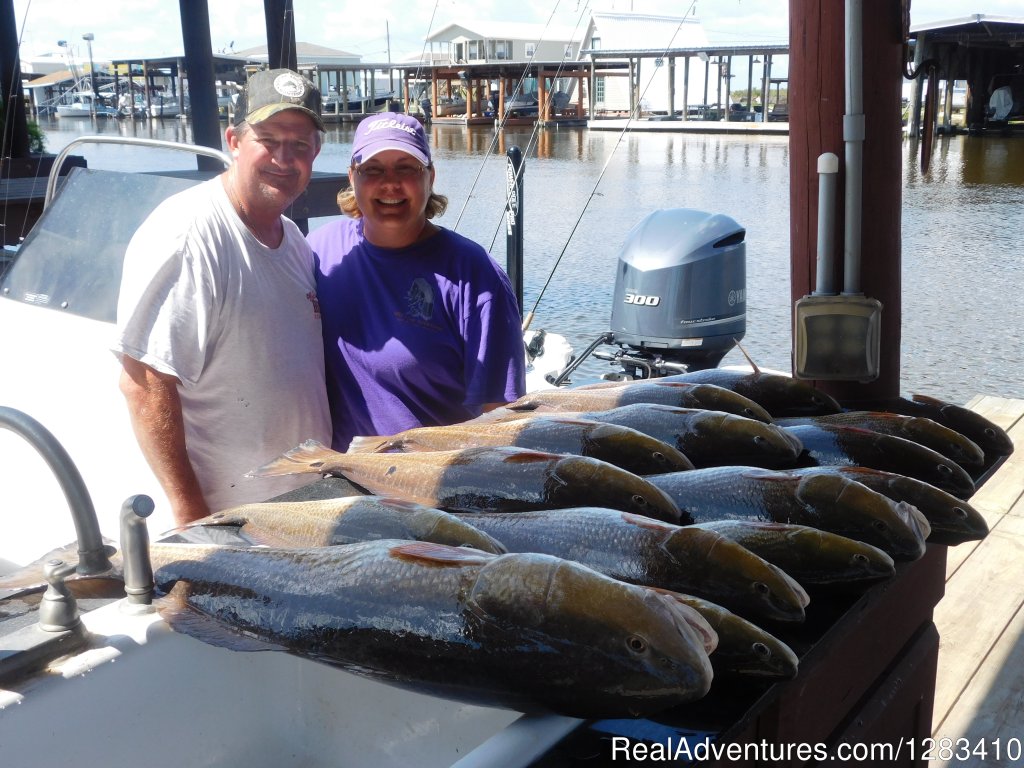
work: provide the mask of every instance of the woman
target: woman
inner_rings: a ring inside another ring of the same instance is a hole
[[[339,206],[348,217],[320,228],[307,236],[317,259],[317,292],[322,312],[327,383],[334,428],[333,448],[345,451],[354,435],[390,435],[412,427],[458,423],[515,399],[524,394],[525,361],[519,309],[507,275],[479,245],[430,221],[445,211],[447,199],[433,192],[435,172],[423,127],[416,119],[395,112],[364,119],[356,129],[349,172],[350,187],[339,194]]]

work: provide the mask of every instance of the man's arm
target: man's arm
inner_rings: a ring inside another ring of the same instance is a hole
[[[186,451],[183,419],[177,378],[157,371],[147,365],[127,356],[123,356],[120,388],[126,399],[133,429],[144,456],[167,495],[176,522],[181,525],[209,514],[209,509],[202,495],[198,481]]]

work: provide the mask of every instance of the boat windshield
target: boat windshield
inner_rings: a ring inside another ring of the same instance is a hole
[[[201,179],[74,168],[53,200],[17,252],[17,256],[0,283],[0,296],[105,322],[115,322],[123,260],[128,242],[140,224],[157,205],[169,196],[197,183]]]

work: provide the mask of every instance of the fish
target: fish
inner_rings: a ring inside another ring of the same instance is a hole
[[[315,441],[307,441],[248,474],[262,476],[308,472],[340,475],[372,494],[391,496],[453,512],[493,511],[515,511],[599,504],[675,523],[688,520],[684,512],[665,494],[645,479],[602,461],[587,457],[565,455],[511,447],[490,447],[405,454],[351,454],[334,451]]]
[[[729,369],[714,368],[661,377],[653,380],[668,383],[709,384],[727,389],[758,403],[773,417],[837,414],[844,409],[831,395],[805,382],[788,376],[756,370],[744,371]],[[603,385],[585,385],[589,388]]]
[[[699,528],[716,532],[756,554],[766,561],[775,565],[804,585],[848,584],[874,582],[895,575],[894,559],[878,547],[850,538],[812,527],[796,524],[742,520],[720,520],[694,525]]]
[[[486,424],[473,422],[444,426],[415,428],[390,436],[356,436],[347,452],[411,452],[462,449],[481,446],[512,446],[549,452],[587,456],[604,461],[639,475],[693,469],[693,464],[681,451],[644,433],[628,427],[554,414],[543,420],[524,418],[519,414],[516,420]]]
[[[746,464],[757,465],[762,462],[774,466],[797,466],[803,447],[797,438],[786,430],[775,425],[737,415],[714,410],[683,408],[654,404],[633,404],[603,411],[583,412],[576,414],[582,418],[630,427],[676,447],[688,456],[695,467]]]
[[[710,601],[691,595],[659,590],[664,594],[698,611],[716,633],[718,642],[710,657],[715,679],[726,676],[739,677],[755,677],[763,679],[791,679],[797,675],[799,664],[799,658],[788,645],[756,624]]]
[[[892,472],[919,479],[967,500],[976,491],[973,480],[966,470],[957,463],[929,448],[905,439],[860,428],[821,424],[784,427],[804,445],[804,453],[801,460],[805,466],[860,466]]]
[[[789,471],[793,474],[802,475],[818,473],[837,473],[849,478],[897,502],[905,502],[917,508],[928,520],[931,530],[928,541],[950,546],[970,541],[982,540],[989,534],[989,527],[983,515],[966,501],[925,482],[899,474],[862,467],[814,467]]]
[[[960,433],[925,417],[907,416],[878,411],[847,411],[842,413],[821,416],[786,418],[778,419],[776,423],[784,427],[803,425],[832,425],[858,427],[880,433],[906,439],[927,447],[943,455],[967,469],[981,468],[985,461],[985,454],[977,444]]]
[[[709,468],[652,476],[651,482],[666,491],[680,504],[685,504],[689,514],[698,524],[725,520],[745,520],[797,524],[816,528],[873,545],[897,560],[913,560],[923,556],[930,527],[926,518],[915,508],[903,502],[896,502],[854,481],[839,475],[813,475],[804,477],[783,471],[738,466]]]
[[[448,512],[404,500],[371,495],[361,495],[311,501],[251,503],[223,510],[192,522],[167,533],[207,527],[237,527],[239,535],[248,543],[277,547],[311,547],[336,545],[379,539],[402,539],[468,547],[495,554],[505,554],[505,548],[497,541]]]
[[[697,408],[727,412],[769,423],[773,420],[766,410],[752,400],[722,387],[708,384],[695,384],[676,382],[663,383],[660,379],[633,382],[623,385],[597,389],[570,388],[542,390],[528,394],[503,407],[511,411],[555,410],[568,411],[599,411],[637,403],[653,403],[678,407]]]
[[[966,436],[978,445],[988,457],[1010,456],[1013,452],[1014,444],[1007,432],[990,420],[978,413],[967,408],[929,396],[914,394],[911,399],[899,398],[885,401],[884,410],[894,413],[931,419]]]
[[[803,621],[809,598],[801,585],[783,571],[718,533],[654,521],[648,518],[598,506],[502,514],[459,514],[471,525],[491,535],[511,552],[538,552],[579,562],[608,576],[632,583],[687,593],[710,600],[748,618],[793,622]]]
[[[715,634],[698,613],[647,589],[615,580],[573,562],[540,554],[493,554],[425,542],[381,540],[330,547],[290,549],[156,545],[154,574],[160,614],[176,632],[237,651],[281,651],[410,689],[463,702],[577,717],[647,716],[706,695],[714,676],[704,642]],[[703,621],[700,635],[691,628]]]

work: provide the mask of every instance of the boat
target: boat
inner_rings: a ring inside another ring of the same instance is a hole
[[[65,95],[66,100],[55,105],[56,115],[61,118],[91,118],[95,113],[95,117],[116,118],[121,114],[115,105],[111,105],[105,97],[98,98],[90,91],[79,90],[71,92],[70,95]]]
[[[158,94],[152,98],[151,103],[148,109],[150,118],[176,118],[187,114],[188,108],[187,101],[183,111],[180,100],[176,97],[166,97],[162,94]]]
[[[0,736],[5,764],[43,767],[70,760],[86,743],[100,750],[111,765],[136,764],[142,755],[147,766],[218,765],[334,766],[339,754],[359,754],[360,765],[479,765],[524,766],[579,724],[579,719],[554,715],[526,715],[512,710],[458,702],[403,689],[282,653],[234,653],[174,632],[151,608],[122,598],[60,602],[54,619],[45,599],[39,612],[11,619],[10,611],[0,610]],[[0,307],[3,327],[22,331],[0,334],[0,354],[27,375],[6,375],[0,380],[0,447],[6,460],[3,493],[7,513],[31,515],[32,525],[8,527],[0,541],[0,577],[24,567],[59,542],[79,542],[80,551],[106,552],[106,541],[127,552],[126,514],[157,538],[172,525],[164,495],[138,451],[117,386],[118,361],[109,352],[125,245],[138,225],[162,199],[206,178],[200,173],[132,173],[75,168],[57,190],[57,175],[51,176],[45,213],[15,255],[3,278]],[[230,163],[232,159],[218,150],[149,139],[99,136],[76,139],[56,158],[55,169],[79,144],[90,142],[195,152]],[[75,370],[75,397],[54,398],[38,382]],[[169,707],[179,708],[171,715],[151,699],[160,690]],[[54,722],[62,723],[66,738],[54,739],[48,734]],[[193,724],[183,739],[179,730],[185,720]],[[93,215],[102,199],[104,216]]]

